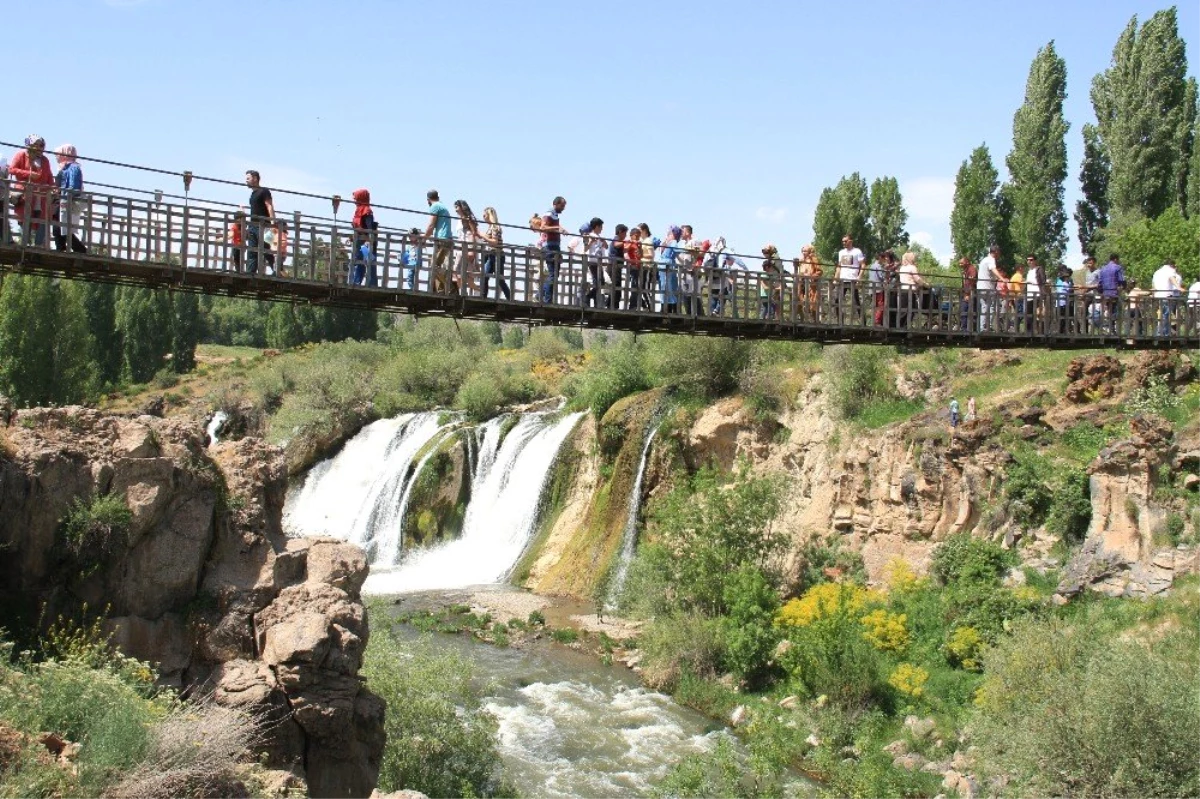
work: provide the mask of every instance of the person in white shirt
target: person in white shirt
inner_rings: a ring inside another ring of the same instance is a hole
[[[998,246],[993,245],[986,256],[978,263],[977,293],[979,298],[981,330],[986,331],[991,329],[996,315],[998,297],[997,292],[997,258],[1001,252]]]
[[[920,305],[920,291],[927,286],[927,282],[918,272],[916,262],[916,253],[911,251],[904,253],[898,274],[901,293],[901,306],[904,311],[901,318],[901,327],[910,327],[916,310]]]
[[[1188,303],[1194,305],[1200,305],[1200,279],[1199,279],[1191,285],[1188,290]]]
[[[847,233],[842,239],[843,248],[838,251],[836,276],[839,283],[835,297],[835,302],[838,308],[839,323],[844,325],[847,321],[843,305],[852,301],[851,315],[856,319],[860,311],[861,300],[857,286],[863,274],[864,255],[860,248],[855,247],[851,236]]]
[[[1182,291],[1182,279],[1177,270],[1173,259],[1169,259],[1153,274],[1152,283],[1154,296],[1159,304],[1159,312],[1160,320],[1158,330],[1159,336],[1168,336],[1171,332],[1171,322],[1177,303],[1177,299]]]

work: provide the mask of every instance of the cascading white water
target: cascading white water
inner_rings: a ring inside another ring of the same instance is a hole
[[[218,436],[229,417],[223,410],[217,410],[210,420],[206,428],[206,432],[209,439],[209,446],[214,446],[219,443]]]
[[[552,423],[544,413],[525,414],[500,442],[503,419],[493,419],[485,425],[461,537],[434,548],[409,552],[397,569],[373,567],[363,591],[367,594],[386,594],[497,583],[505,579],[533,536],[546,480],[561,447],[583,413],[569,414]]]
[[[418,452],[448,425],[438,425],[439,413],[405,414],[371,423],[349,441],[337,455],[314,466],[298,489],[290,492],[284,510],[284,527],[292,535],[337,537],[364,547],[370,560],[375,561],[378,553],[390,552],[393,563],[399,550],[402,517],[395,513],[406,489],[417,471],[411,468]]]
[[[652,443],[658,431],[657,423],[653,420],[648,428],[648,434],[642,449],[638,468],[630,496],[626,520],[623,532],[622,545],[616,569],[610,582],[605,601],[605,609],[610,611],[616,609],[628,573],[628,569],[636,550],[637,534],[637,524],[641,506],[641,494],[645,472]]]

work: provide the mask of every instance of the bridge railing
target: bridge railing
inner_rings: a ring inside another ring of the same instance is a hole
[[[1048,286],[1041,293],[1016,295],[943,286],[904,287],[894,283],[849,282],[706,263],[685,268],[659,263],[630,264],[622,259],[590,258],[572,236],[562,251],[511,243],[494,247],[482,241],[428,239],[404,229],[355,230],[348,223],[293,214],[269,220],[244,217],[236,208],[209,203],[87,192],[63,199],[50,190],[24,188],[13,195],[19,202],[5,204],[0,243],[23,249],[57,246],[87,250],[77,257],[151,263],[181,272],[227,273],[231,282],[250,280],[256,286],[291,283],[327,286],[332,296],[347,292],[388,293],[390,307],[402,306],[407,295],[489,299],[500,318],[518,316],[522,308],[573,308],[602,326],[604,317],[635,317],[652,327],[681,329],[722,318],[734,332],[759,327],[778,332],[787,328],[921,333],[926,338],[964,339],[982,336],[994,341],[1093,340],[1099,343],[1130,340],[1194,345],[1200,336],[1200,303],[1136,292],[1106,298],[1076,286],[1061,295]]]

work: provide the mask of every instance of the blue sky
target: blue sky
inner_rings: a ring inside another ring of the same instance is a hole
[[[738,251],[756,251],[769,240],[790,256],[812,237],[812,212],[820,191],[850,172],[899,178],[913,236],[944,257],[950,255],[949,222],[955,171],[975,146],[986,142],[1001,173],[1031,59],[1051,38],[1067,64],[1070,176],[1065,197],[1069,214],[1076,200],[1082,125],[1093,118],[1088,92],[1093,75],[1107,67],[1116,38],[1134,13],[1143,21],[1165,4],[1136,2],[732,2],[474,3],[79,0],[39,3],[24,37],[10,29],[5,48],[8,65],[35,78],[11,76],[3,140],[16,141],[36,131],[52,146],[70,140],[81,153],[240,180],[245,168],[259,168],[267,185],[344,196],[365,185],[378,203],[423,209],[425,190],[436,186],[445,200],[466,198],[477,212],[494,204],[504,222],[520,223],[560,193],[569,200],[564,221],[574,227],[596,214],[612,225],[646,221],[657,234],[668,224],[692,223],[701,239],[724,235]],[[178,191],[171,180],[84,163],[86,179]],[[1179,24],[1195,76],[1200,12],[1194,2],[1179,5]],[[276,196],[277,208],[328,214],[328,203]],[[245,191],[197,183],[194,194],[241,202]],[[409,226],[421,220],[392,212],[379,212],[381,224]]]

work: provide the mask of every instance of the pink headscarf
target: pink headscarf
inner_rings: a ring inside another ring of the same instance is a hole
[[[77,159],[77,150],[75,146],[71,144],[63,144],[58,147],[56,151],[57,156],[61,159],[62,163],[66,164],[75,163]]]

